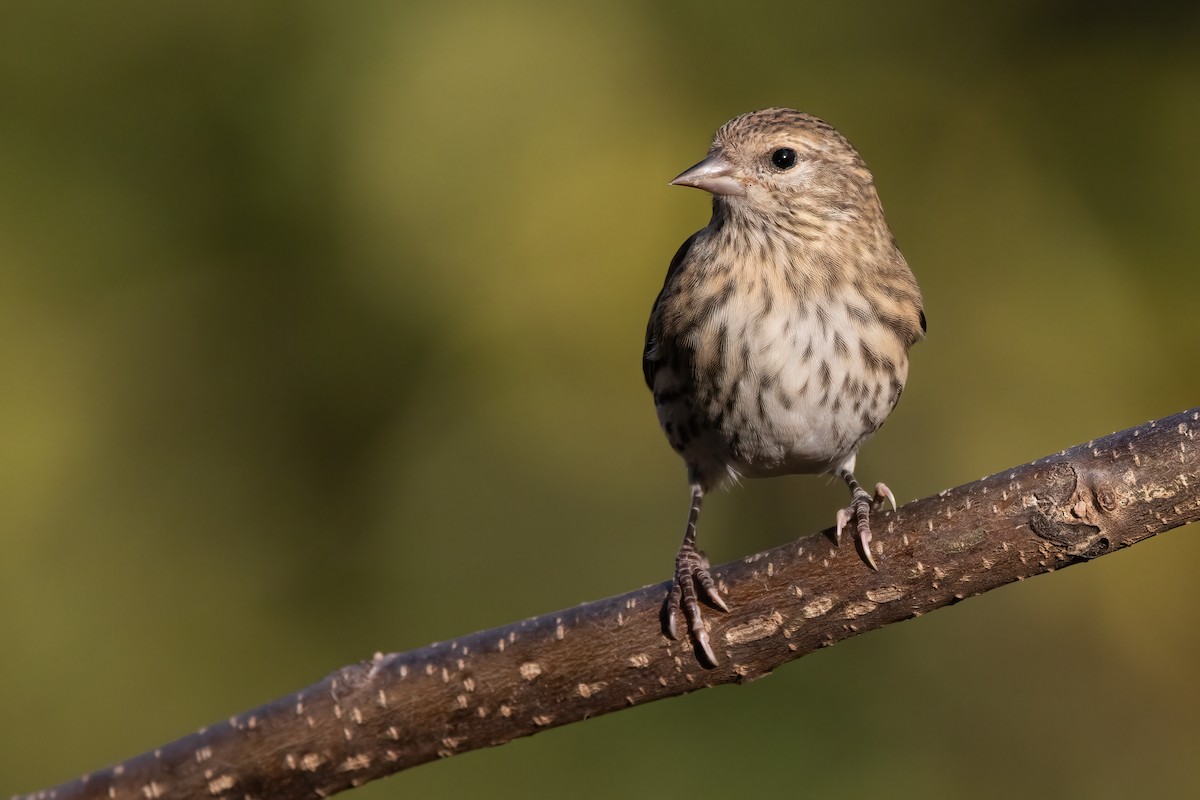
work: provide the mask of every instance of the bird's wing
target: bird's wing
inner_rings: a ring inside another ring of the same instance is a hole
[[[658,346],[661,330],[659,307],[674,276],[684,262],[695,241],[701,232],[697,231],[684,242],[671,260],[664,282],[663,288],[658,295],[652,308],[646,331],[642,362],[644,378],[648,387],[653,391],[653,380],[660,356]]]

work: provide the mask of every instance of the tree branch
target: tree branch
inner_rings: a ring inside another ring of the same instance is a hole
[[[420,764],[631,706],[720,684],[752,680],[793,659],[856,634],[916,616],[1017,580],[1103,555],[1200,518],[1200,411],[1197,407],[908,504],[894,514],[878,516],[875,541],[879,572],[867,569],[852,546],[835,547],[828,531],[714,569],[731,612],[706,614],[719,667],[701,668],[688,641],[672,641],[663,636],[660,616],[667,583],[403,653],[385,655],[339,670],[312,686],[105,770],[29,798],[296,798],[323,797]]]

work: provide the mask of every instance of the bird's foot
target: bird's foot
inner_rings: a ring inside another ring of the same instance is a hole
[[[700,597],[723,611],[728,611],[728,606],[718,592],[715,582],[708,569],[709,563],[704,554],[693,547],[686,544],[680,548],[676,557],[676,570],[666,609],[667,621],[666,626],[668,635],[673,639],[679,639],[679,617],[681,613],[685,617],[689,631],[694,638],[697,648],[710,666],[716,666],[717,660],[712,650],[702,617]]]
[[[840,546],[842,531],[853,519],[856,526],[858,540],[865,561],[873,570],[878,570],[870,545],[872,538],[869,521],[870,511],[882,509],[885,500],[890,503],[893,511],[897,508],[893,493],[884,483],[876,483],[874,498],[856,484],[854,486],[851,505],[838,511],[836,519],[836,541]]]

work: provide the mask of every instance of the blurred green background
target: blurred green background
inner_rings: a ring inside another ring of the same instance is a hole
[[[638,365],[646,316],[674,248],[708,219],[708,197],[665,184],[704,154],[714,128],[735,114],[774,103],[809,110],[839,125],[871,164],[894,230],[925,291],[930,327],[898,411],[860,457],[860,476],[909,500],[1200,402],[1197,254],[1200,250],[1200,21],[1195,3],[1122,13],[1115,2],[608,3],[3,2],[0,30],[0,676],[0,794],[43,787],[133,755],[315,681],[342,664],[603,597],[667,578],[687,507],[683,469],[659,431]],[[1091,564],[987,595],[810,656],[763,681],[643,707],[419,768],[357,791],[353,797],[747,796],[1104,797],[1199,795],[1200,621],[1194,594],[1200,537],[1186,529]],[[754,482],[708,502],[700,541],[719,562],[827,527],[846,492],[818,478]]]

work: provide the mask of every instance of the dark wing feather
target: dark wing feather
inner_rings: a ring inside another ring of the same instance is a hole
[[[702,231],[697,231],[684,242],[671,260],[664,282],[663,288],[658,295],[652,308],[647,327],[642,360],[643,372],[647,386],[652,390],[654,375],[657,368],[658,358],[654,354],[657,346],[659,316],[658,309],[675,273],[681,268],[694,242]]]

